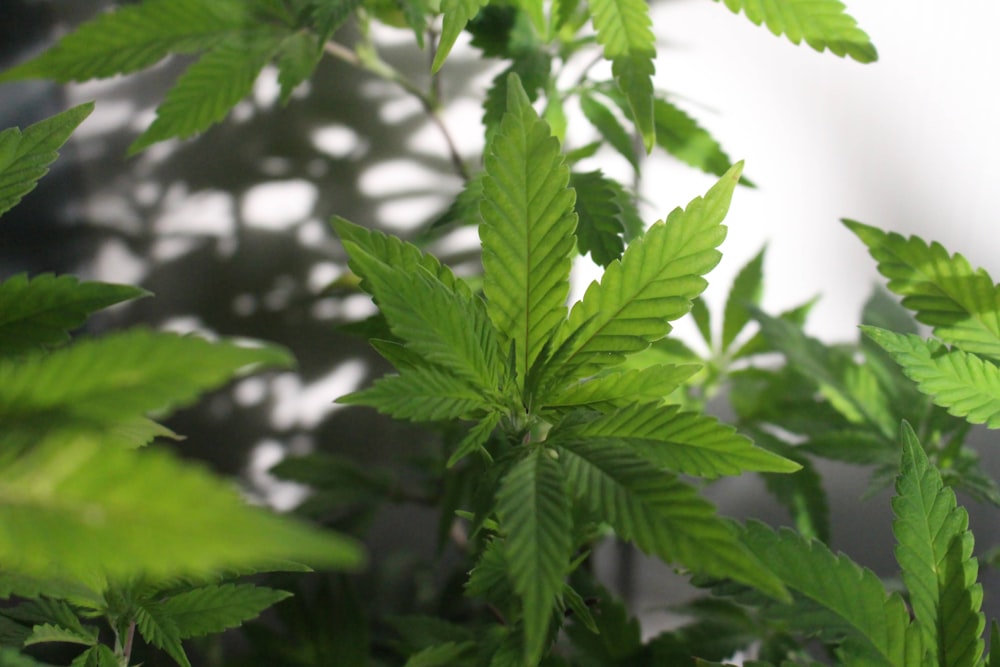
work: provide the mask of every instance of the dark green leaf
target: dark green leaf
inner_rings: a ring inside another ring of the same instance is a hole
[[[606,268],[612,261],[620,259],[624,248],[624,226],[622,220],[623,212],[618,202],[615,189],[610,185],[611,181],[600,170],[589,172],[572,172],[570,179],[570,185],[576,192],[575,210],[578,217],[576,232],[578,250],[581,256],[589,252],[593,261]]]

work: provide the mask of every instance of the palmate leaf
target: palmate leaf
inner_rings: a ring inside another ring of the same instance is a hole
[[[915,312],[916,320],[934,327],[934,333],[948,343],[958,346],[968,352],[985,355],[1000,362],[1000,289],[983,269],[973,269],[961,254],[950,255],[938,242],[929,244],[914,235],[908,238],[856,222],[845,220],[845,224],[866,244],[880,271],[888,280],[888,289],[904,298],[901,304]]]
[[[181,642],[181,638],[177,627],[169,617],[162,614],[161,605],[155,602],[148,602],[135,609],[135,616],[136,626],[143,638],[149,643],[164,651],[182,667],[192,667]]]
[[[621,363],[626,355],[643,350],[652,342],[664,337],[671,329],[669,322],[683,316],[690,308],[690,301],[704,290],[706,283],[702,276],[717,264],[722,256],[716,248],[725,239],[726,229],[721,223],[727,210],[743,164],[737,164],[702,198],[695,198],[686,209],[676,208],[666,219],[651,226],[647,233],[630,244],[620,261],[613,262],[603,274],[600,283],[594,282],[587,289],[583,299],[574,306],[568,319],[556,333],[555,357],[560,364],[550,372],[569,379],[593,375],[608,366]]]
[[[468,287],[452,288],[422,266],[414,270],[405,266],[390,266],[381,259],[368,254],[353,242],[345,240],[344,244],[352,258],[352,262],[363,278],[395,335],[404,341],[408,347],[426,360],[471,383],[488,399],[497,393],[503,370],[498,340],[481,299],[471,293]]]
[[[589,252],[593,261],[605,268],[613,261],[621,258],[624,247],[624,232],[623,214],[615,189],[609,184],[610,180],[600,170],[589,172],[575,172],[571,174],[570,184],[577,194],[575,208],[578,218],[576,233],[578,250],[581,255]]]
[[[873,327],[861,327],[865,334],[889,353],[900,365],[905,375],[916,382],[920,391],[930,396],[935,403],[947,409],[950,414],[961,417],[974,424],[985,424],[990,428],[1000,428],[1000,368],[988,360],[958,349],[949,349],[937,340],[925,340],[913,334],[901,334]]]
[[[919,643],[908,642],[909,614],[901,597],[897,594],[888,595],[878,577],[869,570],[860,567],[844,555],[836,555],[820,542],[804,538],[787,529],[776,531],[758,522],[749,522],[743,534],[743,542],[753,554],[767,564],[788,588],[821,605],[833,613],[852,631],[853,649],[863,654],[864,660],[859,664],[907,667],[920,662],[907,661],[908,650],[919,649]]]
[[[70,443],[43,444],[16,458],[8,457],[0,472],[0,523],[5,527],[0,537],[0,557],[8,570],[34,576],[58,576],[79,581],[98,591],[103,589],[107,578],[154,577],[209,574],[220,570],[265,564],[281,559],[302,561],[316,566],[344,568],[358,566],[362,556],[355,542],[333,534],[320,532],[290,518],[278,516],[246,504],[231,486],[197,466],[180,462],[159,448],[142,451],[108,448],[98,441],[81,437]]]
[[[666,473],[627,449],[589,440],[567,441],[559,442],[559,456],[565,467],[570,492],[612,526],[621,538],[633,541],[641,550],[658,556],[668,562],[679,563],[695,572],[746,583],[781,600],[788,597],[779,579],[757,560],[768,556],[752,556],[740,543],[732,526],[716,514],[715,508],[691,487],[670,473]]]
[[[247,347],[224,341],[211,342],[199,337],[136,329],[83,341],[49,352],[35,352],[16,359],[0,359],[0,421],[3,433],[9,444],[28,441],[48,432],[84,429],[104,433],[126,426],[135,427],[146,414],[174,409],[188,404],[203,392],[217,387],[242,372],[263,367],[286,367],[293,362],[287,351],[275,346]]]
[[[441,0],[441,11],[444,16],[437,49],[431,68],[432,73],[436,73],[440,69],[462,31],[470,20],[475,17],[481,8],[487,4],[489,0]]]
[[[139,287],[92,282],[80,282],[74,276],[58,276],[43,274],[30,279],[24,274],[19,274],[0,283],[0,357],[16,355],[37,348],[51,347],[69,341],[69,331],[83,324],[91,313],[124,301],[150,294]]]
[[[0,81],[34,78],[50,78],[62,83],[108,77],[133,72],[155,64],[172,52],[189,53],[204,49],[252,25],[248,3],[238,0],[146,0],[140,3],[123,6],[116,11],[101,14],[65,37],[53,47],[39,56],[0,75]]]
[[[398,375],[391,375],[378,379],[372,387],[340,397],[338,403],[370,406],[394,418],[418,421],[432,421],[467,417],[478,411],[486,410],[490,405],[476,388],[445,370],[434,366],[424,366],[405,370]]]
[[[944,485],[940,474],[929,461],[912,428],[904,421],[900,435],[903,447],[902,463],[892,504],[895,515],[893,528],[897,542],[896,557],[902,570],[902,579],[909,592],[911,605],[923,637],[923,645],[936,653],[940,667],[971,667],[977,664],[985,646],[981,636],[986,620],[980,610],[983,595],[981,586],[976,583],[977,561],[972,557],[973,537],[968,528],[968,513],[957,504],[954,492]]]
[[[250,93],[260,72],[280,48],[283,34],[274,30],[263,29],[228,38],[207,52],[182,75],[156,111],[156,118],[149,128],[130,145],[128,154],[134,154],[156,142],[175,137],[183,139],[199,134],[224,118],[234,105]]]
[[[827,49],[841,58],[846,55],[858,62],[867,63],[877,60],[877,51],[866,33],[859,28],[855,19],[846,13],[844,4],[838,0],[784,0],[777,2],[766,0],[723,0],[726,6],[736,14],[742,10],[748,19],[756,25],[763,23],[775,35],[785,35],[792,43],[797,44],[804,40],[810,47],[821,52]]]
[[[575,191],[569,188],[569,169],[564,165],[558,142],[551,134],[547,124],[537,116],[516,76],[508,81],[507,111],[491,143],[485,162],[484,197],[481,204],[482,224],[479,229],[483,247],[484,289],[490,319],[498,331],[514,344],[516,373],[522,392],[528,372],[556,327],[565,320],[576,216],[573,210]]]
[[[659,403],[702,367],[697,364],[656,364],[642,368],[632,368],[610,372],[569,385],[546,402],[545,408],[557,410],[579,407],[607,411],[638,403]]]
[[[621,91],[628,100],[634,122],[642,137],[647,151],[651,150],[655,143],[656,133],[653,105],[654,95],[652,79],[655,70],[654,61],[656,56],[655,41],[651,26],[648,3],[643,0],[592,0],[588,4],[590,15],[597,34],[597,40],[604,48],[604,57],[612,62],[612,72]]]
[[[527,664],[537,664],[545,647],[550,621],[557,597],[563,588],[572,548],[572,514],[563,470],[545,448],[537,448],[509,470],[501,483],[496,508],[501,530],[505,535],[505,549],[508,571],[514,589],[523,601],[524,652]]]
[[[552,437],[580,437],[625,447],[657,466],[679,473],[700,476],[738,475],[745,471],[782,472],[793,472],[801,468],[799,464],[754,445],[747,437],[736,433],[735,428],[721,423],[712,417],[692,412],[684,412],[676,405],[662,406],[656,402],[631,405],[569,429],[568,435],[553,429]]]
[[[42,643],[52,642],[71,643],[92,646],[97,643],[97,627],[88,628],[89,632],[83,632],[79,630],[66,628],[51,624],[40,624],[33,627],[30,634],[24,641],[24,647]]]
[[[86,103],[29,126],[22,131],[17,128],[9,128],[0,132],[0,216],[11,209],[28,193],[33,190],[38,180],[47,173],[48,167],[58,156],[57,150],[65,143],[73,131],[93,111],[94,103]]]
[[[256,617],[267,608],[291,596],[288,592],[250,584],[225,584],[200,587],[171,597],[159,604],[159,612],[162,617],[170,619],[180,639],[217,633],[237,626]]]

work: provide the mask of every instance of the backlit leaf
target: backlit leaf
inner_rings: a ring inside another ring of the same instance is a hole
[[[743,11],[747,18],[756,25],[764,24],[775,35],[785,35],[794,45],[804,41],[817,51],[828,50],[841,58],[846,55],[861,63],[868,63],[877,60],[877,51],[866,33],[859,28],[855,19],[846,13],[846,8],[840,0],[782,0],[778,2],[767,0],[724,0],[725,5],[735,13]]]
[[[0,132],[0,216],[11,209],[28,193],[33,190],[38,180],[48,172],[48,167],[58,156],[57,150],[66,142],[73,131],[93,111],[94,103],[87,103],[73,108],[29,126],[22,131],[17,128],[9,128]]]

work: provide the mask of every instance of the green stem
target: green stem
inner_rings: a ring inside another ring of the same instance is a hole
[[[451,134],[440,115],[440,108],[435,96],[426,92],[378,56],[373,47],[369,45],[356,51],[350,49],[338,43],[330,41],[324,44],[324,51],[331,56],[372,73],[403,88],[407,92],[417,98],[431,122],[437,126],[445,141],[451,161],[460,177],[465,181],[470,180],[470,175]]]

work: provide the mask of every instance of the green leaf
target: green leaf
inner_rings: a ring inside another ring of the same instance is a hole
[[[352,241],[345,240],[344,244],[351,256],[353,265],[364,278],[363,286],[370,290],[394,334],[404,341],[409,349],[423,357],[425,361],[435,364],[473,384],[488,400],[496,394],[504,370],[495,330],[488,317],[483,301],[464,285],[448,285],[426,268],[389,264],[386,258],[371,256]]]
[[[523,625],[525,641],[525,661],[535,665],[544,651],[553,609],[558,595],[562,591],[572,549],[572,525],[570,501],[566,491],[564,473],[546,448],[538,447],[509,471],[501,483],[496,508],[501,530],[505,535],[505,551],[509,575],[515,590],[523,601]]]
[[[691,315],[697,329],[703,340],[710,349],[713,345],[713,341],[711,321],[711,314],[706,303],[702,297],[697,297],[692,300],[691,311]]]
[[[582,407],[606,411],[638,403],[652,403],[661,402],[687,379],[701,368],[696,364],[657,364],[638,369],[631,368],[607,373],[569,385],[544,403],[547,409],[558,409]]]
[[[765,0],[724,0],[726,6],[735,14],[742,10],[748,19],[756,25],[765,24],[769,31],[776,36],[784,34],[788,40],[797,45],[803,40],[815,50],[821,52],[827,49],[839,57],[848,56],[860,63],[869,63],[878,59],[877,51],[866,33],[859,28],[855,19],[846,13],[844,4],[838,0],[786,0],[776,3]]]
[[[107,646],[100,644],[86,651],[75,659],[70,667],[120,667],[120,663],[112,650]],[[22,665],[19,663],[11,663],[10,667],[31,667],[36,663],[26,663]],[[1,661],[0,665],[4,665]]]
[[[466,24],[478,14],[479,10],[487,4],[489,0],[441,0],[441,11],[444,15],[441,32],[439,37],[437,50],[431,68],[431,72],[435,73],[440,69]]]
[[[144,639],[151,644],[164,651],[182,667],[192,667],[183,648],[180,635],[176,626],[169,617],[162,614],[160,604],[149,602],[135,610],[135,618],[136,626]]]
[[[12,461],[9,457],[0,471],[0,522],[5,527],[0,537],[0,557],[8,570],[34,576],[58,576],[79,581],[101,591],[106,577],[197,575],[284,559],[340,568],[357,566],[362,558],[356,544],[336,535],[318,532],[295,520],[246,505],[230,484],[215,478],[198,466],[179,462],[160,449],[138,451],[109,448],[94,440],[79,438],[73,442],[39,446]],[[156,527],[156,540],[149,539],[151,525]]]
[[[897,594],[888,595],[878,577],[869,570],[860,567],[844,555],[836,555],[819,541],[806,539],[787,529],[776,531],[757,522],[750,522],[743,535],[743,542],[755,556],[765,562],[789,588],[833,612],[851,632],[859,650],[864,652],[868,665],[890,665],[894,667],[907,667],[905,645],[909,614],[901,597]]]
[[[706,283],[702,276],[717,264],[722,255],[715,249],[725,239],[726,229],[721,223],[727,210],[742,167],[739,163],[702,198],[696,198],[684,209],[676,208],[666,219],[651,226],[647,233],[630,244],[620,262],[613,262],[603,274],[600,283],[594,282],[588,288],[582,300],[573,307],[568,320],[556,334],[556,347],[565,346],[560,352],[558,372],[567,377],[587,377],[610,365],[621,363],[626,355],[643,350],[652,342],[662,338],[671,330],[670,321],[679,318],[690,309],[690,300],[702,293]]]
[[[210,47],[223,39],[248,27],[251,21],[248,11],[248,4],[239,0],[146,0],[141,3],[124,6],[115,11],[100,14],[60,40],[56,45],[39,56],[0,75],[0,81],[34,78],[50,78],[62,83],[108,77],[132,72],[151,66],[171,53],[191,53]]]
[[[18,443],[43,433],[63,430],[84,429],[106,432],[124,424],[132,425],[146,413],[168,411],[191,403],[202,392],[216,388],[242,372],[267,367],[289,366],[292,360],[286,351],[275,346],[247,347],[224,341],[210,342],[200,337],[154,332],[139,328],[83,341],[49,352],[35,352],[14,360],[0,359],[0,419],[5,437]]]
[[[27,194],[33,190],[38,180],[48,172],[48,167],[58,156],[57,150],[67,141],[73,131],[94,110],[93,102],[78,106],[29,126],[22,131],[17,128],[9,128],[0,132],[0,216],[11,209]]]
[[[721,578],[729,578],[749,585],[780,599],[787,599],[787,593],[775,575],[741,545],[732,526],[717,515],[714,507],[698,495],[692,487],[626,449],[586,440],[560,442],[560,459],[564,462],[569,486],[574,495],[613,527],[620,537],[632,541],[645,552],[654,554],[668,562],[679,563],[693,571]]]
[[[628,133],[608,107],[603,104],[590,95],[585,94],[580,97],[580,107],[585,117],[598,131],[604,139],[608,143],[630,163],[638,171],[639,165],[634,144]]]
[[[489,316],[497,330],[514,343],[517,375],[522,392],[528,371],[556,328],[565,318],[576,216],[573,210],[575,191],[569,187],[569,170],[564,164],[558,143],[551,135],[547,124],[537,116],[517,78],[513,77],[509,83],[507,111],[491,143],[485,161],[484,198],[481,205],[482,224],[479,229],[483,247],[484,288]]]
[[[995,619],[991,622],[990,641],[990,651],[985,663],[985,667],[998,667],[1000,664],[1000,625]]]
[[[653,107],[654,98],[652,80],[656,50],[648,4],[643,0],[591,0],[588,5],[599,43],[604,47],[604,57],[612,62],[612,72],[620,89],[627,97],[635,124],[642,136],[647,152],[655,144],[655,125]]]
[[[291,596],[289,592],[248,584],[224,584],[200,587],[171,597],[158,605],[160,615],[171,620],[180,639],[218,633],[237,626],[256,617],[267,608]]]
[[[281,43],[282,34],[268,30],[260,30],[226,39],[207,52],[182,75],[156,110],[156,118],[150,127],[130,145],[128,154],[134,154],[157,142],[172,138],[186,139],[202,132],[223,119],[234,105],[250,93],[260,72],[275,54]]]
[[[733,162],[710,133],[685,112],[667,100],[657,97],[653,103],[657,145],[681,161],[704,172],[721,177],[731,166]],[[752,185],[744,176],[740,182],[745,185]]]
[[[680,406],[645,403],[631,405],[578,426],[570,428],[567,437],[582,437],[626,447],[658,467],[685,474],[700,476],[738,475],[745,471],[792,472],[800,469],[801,465],[756,446],[746,437],[737,433],[733,427],[721,423],[712,417],[692,412],[681,412]],[[554,430],[550,437],[555,438],[563,433]]]
[[[724,351],[729,349],[737,337],[751,319],[751,313],[747,308],[747,304],[758,305],[762,296],[763,286],[763,264],[765,251],[763,249],[742,268],[735,278],[725,305],[721,343]]]
[[[938,242],[929,244],[914,235],[908,238],[845,219],[845,224],[866,244],[872,257],[877,260],[879,272],[888,279],[888,289],[904,298],[901,304],[915,312],[917,320],[934,328],[934,333],[946,342],[960,347],[967,352],[989,356],[993,360],[1000,361],[1000,289],[983,269],[973,269],[961,254],[950,255]]]
[[[575,208],[578,218],[576,233],[578,250],[581,255],[589,252],[593,261],[606,268],[612,261],[620,259],[624,248],[623,234],[625,230],[622,218],[623,212],[618,202],[617,193],[600,170],[590,172],[572,172],[569,185],[577,192]]]
[[[935,403],[947,409],[950,414],[961,417],[974,424],[986,423],[989,428],[1000,428],[1000,368],[988,360],[958,349],[949,349],[938,341],[923,339],[913,334],[900,334],[872,327],[862,327],[864,332],[891,355],[901,366],[905,375],[916,382],[920,391],[932,397]]]
[[[49,663],[44,663],[37,661],[29,656],[22,654],[16,649],[4,647],[0,647],[0,667],[54,667]],[[117,661],[114,662],[107,667],[118,667]],[[74,666],[78,663],[74,661]]]
[[[327,41],[339,27],[343,25],[355,10],[363,4],[363,0],[315,0],[311,11],[310,22],[314,27],[323,42]]]
[[[98,640],[97,627],[87,627],[82,630],[67,628],[51,624],[40,624],[33,627],[30,634],[24,641],[23,645],[27,647],[32,645],[49,642],[59,642],[79,644],[87,646],[94,646]]]
[[[501,412],[496,411],[490,413],[470,429],[458,444],[448,460],[447,467],[451,467],[467,455],[480,450],[489,457],[484,447],[493,431],[499,424],[503,416]]]
[[[910,594],[910,603],[924,639],[923,645],[937,652],[937,663],[943,667],[972,667],[978,664],[984,645],[981,635],[986,619],[980,611],[983,595],[981,586],[976,583],[977,561],[972,555],[973,537],[968,528],[968,513],[957,504],[954,492],[945,486],[939,473],[930,462],[911,427],[903,421],[900,436],[903,447],[902,463],[892,504],[895,515],[893,527],[897,542],[896,557],[902,570],[902,579]]]
[[[281,88],[280,103],[286,104],[296,88],[310,77],[321,59],[323,52],[321,46],[314,35],[304,32],[295,32],[285,38],[281,44],[277,65],[279,70],[278,79]]]
[[[58,276],[43,274],[30,279],[24,274],[18,274],[0,283],[0,356],[13,356],[33,349],[56,346],[69,340],[69,332],[83,324],[91,313],[123,301],[149,295],[145,290],[136,287],[93,282],[79,282],[74,276]]]
[[[483,399],[481,392],[465,381],[440,368],[429,366],[406,369],[398,375],[385,376],[377,380],[372,387],[337,398],[337,403],[367,405],[395,418],[417,421],[431,421],[466,418],[475,413],[489,408],[490,404]]]
[[[472,642],[448,642],[428,647],[410,656],[403,667],[451,667],[464,663],[455,662],[473,654],[476,644]]]

